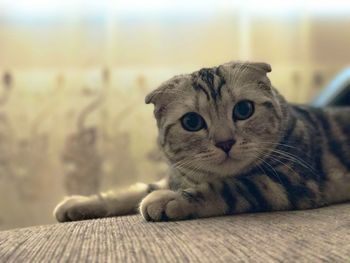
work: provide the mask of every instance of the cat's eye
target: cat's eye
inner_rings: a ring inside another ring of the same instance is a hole
[[[206,124],[202,116],[197,113],[193,112],[188,112],[190,113],[186,113],[183,117],[182,115],[181,121],[182,127],[186,130],[191,132],[195,132],[200,130],[206,127]]]
[[[233,119],[236,120],[245,120],[249,118],[253,115],[254,111],[254,103],[248,100],[242,100],[236,104],[233,110]]]

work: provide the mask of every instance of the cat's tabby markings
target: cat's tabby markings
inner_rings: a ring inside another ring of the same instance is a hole
[[[334,203],[350,200],[350,108],[329,109],[319,109],[287,103],[271,84],[267,76],[271,69],[267,63],[254,63],[232,62],[217,67],[201,70],[191,74],[176,76],[164,83],[146,97],[146,103],[152,103],[156,106],[154,112],[159,130],[159,144],[170,165],[169,175],[161,181],[150,184],[138,184],[123,191],[112,191],[92,196],[75,196],[67,198],[57,206],[54,213],[59,222],[120,215],[133,213],[139,210],[145,219],[151,221],[175,220],[252,212],[315,208]]]

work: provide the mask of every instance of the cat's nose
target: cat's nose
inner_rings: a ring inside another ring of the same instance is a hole
[[[221,149],[226,153],[228,153],[231,149],[234,144],[235,144],[235,140],[231,139],[230,140],[219,142],[215,144],[216,147]]]

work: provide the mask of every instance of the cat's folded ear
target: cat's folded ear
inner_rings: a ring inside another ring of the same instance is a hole
[[[272,71],[271,65],[267,63],[261,62],[249,62],[248,64],[249,66],[258,70],[263,71],[266,73],[268,73]]]
[[[169,95],[173,92],[169,91],[173,88],[173,86],[169,81],[165,83],[164,83],[154,90],[148,94],[145,98],[145,102],[146,104],[150,104],[151,103],[155,105],[154,110],[154,114],[157,119],[159,119],[166,108],[166,105],[169,104],[171,99]]]
[[[145,98],[145,103],[147,104],[154,103],[152,104],[156,105],[165,89],[163,86],[161,86],[159,87],[148,94]]]
[[[155,104],[157,96],[162,92],[161,89],[161,87],[158,88],[150,92],[145,98],[145,103],[148,104],[152,103]]]
[[[236,61],[232,61],[224,65],[228,65],[233,68],[242,68],[246,67],[247,68],[251,68],[256,70],[265,74],[271,72],[272,70],[270,64],[263,62],[252,62]]]
[[[145,99],[145,103],[147,104],[152,103],[155,105],[159,104],[159,102],[165,102],[169,100],[170,98],[170,96],[169,95],[175,93],[171,91],[174,90],[179,82],[179,80],[175,77],[163,83],[157,88],[148,94]]]
[[[181,84],[186,77],[182,75],[178,75],[170,79],[163,83],[157,88],[148,94],[145,99],[145,103],[147,104],[152,103],[155,105],[154,110],[154,114],[157,120],[161,119],[161,118],[166,112],[168,108],[172,103],[174,99],[178,99],[182,93],[180,88],[182,84]]]

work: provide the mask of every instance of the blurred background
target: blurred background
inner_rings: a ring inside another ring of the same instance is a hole
[[[193,71],[202,67],[214,66],[232,60],[252,60],[269,62],[273,69],[270,75],[273,83],[289,101],[300,103],[309,102],[335,75],[350,63],[350,1],[332,0],[304,1],[264,0],[229,1],[209,0],[194,1],[146,0],[142,1],[130,0],[109,1],[101,0],[0,0],[0,230],[33,225],[53,223],[52,212],[55,205],[65,194],[91,194],[112,186],[121,187],[137,181],[149,182],[162,176],[166,168],[156,147],[156,126],[152,115],[153,107],[144,105],[144,96],[163,81],[175,74]]]

